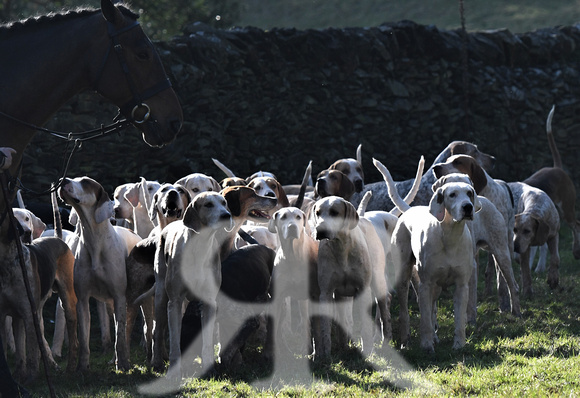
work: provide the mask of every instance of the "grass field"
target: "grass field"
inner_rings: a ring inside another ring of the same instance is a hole
[[[361,27],[376,26],[385,22],[393,22],[406,19],[422,24],[433,24],[443,29],[454,29],[461,26],[458,0],[280,0],[242,0],[241,5],[241,17],[238,26],[254,26],[265,29],[288,27],[294,27],[299,29],[335,27]],[[522,33],[540,28],[561,25],[570,25],[580,22],[580,0],[557,0],[553,1],[531,0],[498,0],[476,1],[464,0],[466,24],[467,30],[496,29],[507,28],[514,33]]]
[[[355,348],[334,355],[330,363],[313,365],[312,379],[302,384],[280,384],[271,379],[271,366],[262,360],[259,346],[253,345],[247,348],[245,365],[236,371],[216,379],[193,378],[184,380],[181,393],[169,396],[192,397],[204,396],[231,397],[275,397],[349,396],[354,397],[377,396],[395,396],[399,397],[476,395],[483,396],[580,396],[580,265],[571,255],[570,231],[565,227],[561,232],[561,276],[559,288],[550,291],[545,281],[546,274],[533,274],[534,298],[522,300],[522,318],[517,318],[498,311],[496,297],[484,297],[480,299],[477,325],[467,327],[468,342],[464,350],[452,350],[453,322],[451,292],[444,292],[439,302],[440,343],[434,356],[426,356],[418,346],[417,330],[419,318],[416,303],[411,306],[412,346],[405,350],[380,348],[369,360],[362,359]],[[138,387],[161,376],[147,369],[142,351],[138,346],[138,339],[134,339],[132,351],[133,368],[127,373],[116,372],[110,363],[112,352],[102,353],[99,347],[98,330],[93,330],[91,361],[92,370],[86,374],[68,374],[52,371],[52,382],[58,397],[129,397],[140,396]],[[46,380],[41,376],[36,383],[28,386],[35,397],[49,397]],[[392,308],[394,333],[397,338],[397,301],[395,296]],[[519,269],[516,265],[515,273],[519,281]],[[286,369],[284,374],[291,375],[292,369]]]

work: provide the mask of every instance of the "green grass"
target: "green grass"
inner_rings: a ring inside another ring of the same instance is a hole
[[[299,29],[337,27],[363,27],[376,26],[386,22],[394,22],[406,19],[422,24],[433,24],[442,29],[454,29],[461,26],[458,0],[359,0],[355,1],[341,0],[246,0],[241,2],[241,18],[237,24],[241,26],[254,26],[265,29],[291,27]],[[552,1],[534,0],[489,0],[485,1],[465,0],[464,4],[467,30],[498,29],[507,28],[514,33],[528,32],[540,28],[574,24],[580,21],[580,0],[556,0]]]
[[[245,365],[218,379],[191,378],[183,381],[181,392],[174,396],[187,397],[209,396],[226,397],[268,397],[393,396],[402,397],[471,395],[486,396],[576,396],[580,393],[580,266],[571,254],[571,234],[566,226],[561,232],[560,251],[561,255],[560,286],[554,290],[549,289],[545,281],[546,275],[533,273],[534,298],[522,300],[522,318],[498,312],[496,297],[480,297],[477,325],[467,328],[468,343],[462,350],[452,350],[453,324],[451,291],[444,292],[439,302],[440,341],[433,356],[426,355],[418,346],[418,329],[419,316],[416,304],[411,305],[412,344],[410,348],[404,350],[380,348],[365,362],[354,348],[335,354],[330,363],[313,365],[312,378],[308,383],[279,383],[275,377],[270,381],[271,367],[261,359],[261,346],[252,345],[246,349]],[[102,353],[99,346],[99,332],[93,329],[92,336],[91,371],[86,374],[69,374],[51,371],[55,391],[59,397],[127,397],[140,396],[138,386],[162,376],[147,369],[143,353],[135,338],[132,347],[133,368],[127,373],[116,372],[110,363],[112,352]],[[41,376],[29,389],[38,397],[49,396],[45,378]],[[397,337],[397,301],[395,296],[392,308],[394,333]],[[515,273],[519,281],[519,269],[516,265]],[[284,374],[293,375],[291,367]],[[65,360],[58,363],[65,369]],[[401,367],[397,357],[403,360]],[[480,282],[479,291],[484,289]]]

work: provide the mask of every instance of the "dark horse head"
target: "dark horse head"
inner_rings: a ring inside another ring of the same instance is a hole
[[[106,29],[107,33],[94,38],[100,42],[94,46],[104,48],[102,62],[94,65],[93,74],[93,86],[97,91],[120,107],[121,114],[135,125],[143,134],[143,139],[151,146],[161,146],[172,141],[181,128],[183,117],[178,99],[168,80],[160,59],[153,45],[138,24],[136,15],[123,6],[116,6],[109,0],[101,0],[101,9],[105,22],[102,29]]]

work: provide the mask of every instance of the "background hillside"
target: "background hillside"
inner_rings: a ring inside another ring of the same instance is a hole
[[[433,24],[442,29],[454,29],[460,27],[459,0],[241,0],[238,26],[253,26],[265,29],[277,27],[294,27],[299,29],[335,27],[358,27],[377,26],[384,22],[394,22],[407,19],[422,24]],[[467,30],[474,30],[508,28],[512,33],[522,33],[545,27],[551,27],[561,25],[572,25],[580,21],[580,1],[576,0],[498,0],[474,1],[466,0],[464,4]]]

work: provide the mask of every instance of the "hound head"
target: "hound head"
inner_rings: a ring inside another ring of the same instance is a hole
[[[16,219],[22,228],[21,237],[21,241],[26,244],[31,243],[33,239],[39,238],[46,228],[46,224],[29,210],[25,209],[18,208],[14,208],[13,212]]]
[[[268,230],[273,233],[278,233],[280,240],[285,240],[300,239],[304,233],[306,224],[305,219],[305,215],[303,211],[297,208],[291,207],[286,207],[277,211],[273,216],[268,225]]]
[[[479,165],[488,172],[493,170],[496,160],[494,156],[481,152],[476,145],[465,141],[453,141],[449,146],[450,151],[450,155],[456,155],[461,154],[468,155],[474,158]]]
[[[342,198],[335,196],[330,196],[325,198],[318,200],[313,207],[313,230],[315,233],[315,239],[319,240],[326,239],[334,239],[340,232],[347,231],[354,229],[358,225],[359,217],[353,205]]]
[[[227,202],[228,207],[232,213],[232,217],[241,223],[241,222],[249,220],[259,223],[267,222],[271,218],[269,214],[276,206],[278,201],[275,197],[269,196],[260,196],[253,188],[246,186],[236,186],[226,188],[221,192]]]
[[[245,186],[246,184],[246,180],[240,177],[227,177],[220,181],[220,185],[221,189],[224,189],[228,187],[237,186]]]
[[[210,228],[216,230],[223,228],[229,231],[233,228],[233,223],[232,216],[227,207],[227,202],[223,196],[216,192],[203,192],[196,196],[188,206],[183,217],[183,224],[198,233],[205,228]]]
[[[194,173],[189,175],[178,180],[175,184],[184,186],[189,192],[192,198],[203,192],[219,192],[221,188],[218,182],[212,177],[202,173]]]
[[[343,173],[352,183],[356,192],[360,192],[363,191],[364,185],[364,175],[362,166],[361,145],[357,149],[357,159],[350,158],[342,159],[335,161],[329,168],[329,170],[337,170]]]
[[[108,194],[98,182],[91,178],[86,177],[78,177],[73,179],[65,178],[62,183],[58,191],[59,197],[66,203],[74,208],[79,215],[83,214],[88,218],[93,220],[98,224],[108,220],[114,217],[113,201],[109,200]]]
[[[550,233],[550,227],[542,218],[530,213],[525,212],[515,215],[514,234],[513,240],[514,242],[514,252],[519,253],[524,253],[532,246],[542,246],[547,240]]]
[[[155,220],[159,217],[163,217],[166,223],[181,219],[185,210],[191,201],[191,196],[187,189],[181,185],[165,183],[161,185],[161,186],[153,196],[149,215],[151,220]]]
[[[118,186],[115,188],[113,196],[115,218],[122,219],[131,219],[133,216],[133,207],[125,195],[136,183],[127,183]]]
[[[254,189],[259,196],[272,197],[276,198],[278,200],[277,209],[284,207],[289,207],[289,202],[287,196],[283,188],[279,182],[275,178],[269,177],[256,177],[248,182],[247,186]]]
[[[154,181],[149,181],[142,177],[141,177],[140,181],[129,186],[124,194],[124,196],[129,203],[131,204],[132,208],[136,208],[140,206],[145,206],[152,202],[152,197],[161,186],[160,182]]]
[[[446,184],[438,188],[432,197],[429,206],[429,211],[440,223],[447,219],[451,221],[458,222],[465,220],[472,220],[475,213],[481,209],[481,205],[473,187],[468,184],[460,182]]]
[[[322,198],[330,196],[337,196],[349,200],[355,191],[355,186],[346,174],[338,170],[332,170],[328,169],[322,171],[318,174],[315,186],[315,195]]]
[[[438,179],[445,175],[453,173],[458,173],[467,174],[470,178],[477,193],[479,193],[484,189],[487,184],[487,174],[483,168],[479,165],[473,157],[466,155],[453,155],[446,160],[445,162],[437,164],[433,166],[433,172]]]

